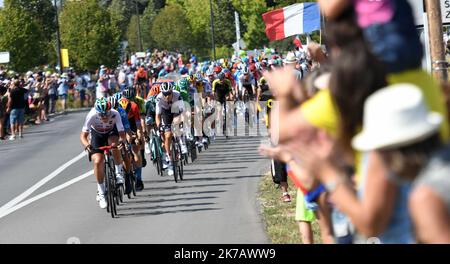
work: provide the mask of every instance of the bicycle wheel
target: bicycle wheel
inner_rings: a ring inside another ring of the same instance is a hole
[[[135,198],[136,196],[136,176],[135,174],[134,167],[130,176],[130,182],[132,190],[132,193]]]
[[[173,173],[174,179],[177,184],[178,181],[178,170],[177,153],[177,149],[176,144],[174,139],[172,139],[172,143],[171,147],[172,157]]]
[[[157,170],[157,174],[159,175],[161,170],[160,163],[159,164],[160,157],[158,152],[158,148],[157,143],[155,138],[153,138],[152,141],[151,149],[152,153],[152,158],[155,166]]]
[[[124,186],[122,185],[120,186],[119,187],[118,192],[119,198],[119,202],[122,203],[123,203],[124,191]]]
[[[116,210],[116,205],[114,195],[115,190],[114,192],[115,187],[114,184],[114,180],[115,174],[114,174],[110,163],[108,163],[107,170],[106,169],[107,173],[106,178],[107,185],[108,191],[107,189],[108,202],[109,212],[111,213],[111,217],[114,218],[117,213]]]
[[[104,176],[105,191],[107,206],[107,213],[110,213],[112,211],[111,206],[111,204],[109,200],[109,192],[110,188],[109,183],[109,170],[108,170],[106,162],[105,162],[104,166],[104,170],[105,178]]]
[[[191,141],[190,145],[191,159],[191,163],[195,163],[194,162],[197,158],[197,149],[195,145],[195,143],[194,145]]]
[[[179,176],[180,180],[183,180],[184,173],[183,164],[183,159],[184,161],[183,157],[181,150],[181,145],[177,143],[177,147],[178,151],[177,150],[178,154],[177,152],[178,156],[176,157],[180,160],[178,160],[179,172]]]

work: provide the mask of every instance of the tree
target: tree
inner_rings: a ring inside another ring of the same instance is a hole
[[[267,6],[265,0],[232,0],[233,5],[238,11],[241,16],[244,23],[246,27],[246,31],[243,37],[249,49],[257,48],[261,47],[268,42],[268,40],[265,34],[265,26],[264,22],[262,18],[262,14],[268,11]]]
[[[56,31],[56,11],[53,5],[51,0],[6,0],[5,5],[11,4],[13,7],[17,7],[22,9],[35,19],[39,24],[42,29],[43,34],[49,42],[52,39],[53,35]]]
[[[236,41],[235,20],[234,13],[236,10],[232,4],[229,0],[214,0],[214,5],[216,10],[214,10],[214,20],[216,36],[215,37],[217,45],[230,46]]]
[[[156,44],[158,48],[163,49],[172,50],[178,50],[185,51],[189,49],[190,45],[190,34],[191,30],[187,19],[184,11],[180,5],[176,4],[169,4],[161,10],[161,11],[154,19],[151,32]]]
[[[149,48],[153,48],[155,44],[151,33],[152,26],[154,19],[157,15],[157,11],[155,7],[155,0],[149,0],[146,8],[141,18],[141,26],[143,46],[145,49]]]
[[[137,34],[138,28],[138,24],[137,26],[138,21],[138,17],[137,15],[133,15],[130,20],[127,31],[126,36],[128,43],[129,50],[133,52],[140,51],[138,42],[139,41],[138,36],[138,32]]]
[[[109,12],[99,6],[96,0],[83,0],[75,2],[66,2],[63,10],[60,15],[62,47],[69,49],[69,53],[71,61],[76,69],[94,71],[101,64],[111,67],[116,67],[119,58],[120,40],[120,30],[116,24],[112,22],[111,16]]]
[[[108,9],[114,22],[115,22],[120,29],[122,39],[126,38],[127,29],[131,18],[134,12],[132,8],[133,6],[129,4],[130,3],[126,0],[112,0],[112,1]]]
[[[11,60],[10,64],[12,68],[20,72],[24,72],[38,65],[42,62],[42,53],[45,48],[44,36],[40,26],[31,14],[18,6],[14,5],[10,5],[6,1],[4,9],[0,9],[0,50],[9,51],[11,56]]]
[[[35,22],[39,25],[41,34],[40,41],[42,42],[39,46],[43,47],[38,57],[37,65],[40,64],[45,64],[51,61],[56,61],[56,44],[55,39],[56,25],[56,11],[53,5],[51,0],[5,0],[5,6],[14,7],[19,9],[31,16]]]

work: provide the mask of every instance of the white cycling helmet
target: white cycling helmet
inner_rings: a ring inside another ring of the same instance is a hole
[[[173,84],[169,82],[166,82],[161,84],[160,89],[163,94],[167,93],[171,93],[173,90]]]

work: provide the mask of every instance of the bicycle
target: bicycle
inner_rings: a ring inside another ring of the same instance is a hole
[[[114,218],[118,215],[116,206],[119,205],[119,200],[120,190],[124,187],[117,188],[116,181],[116,175],[115,170],[114,161],[111,157],[112,155],[110,150],[115,149],[118,147],[107,146],[96,149],[103,152],[104,156],[104,165],[105,177],[107,201],[107,213],[111,213],[111,217]],[[89,154],[89,160],[91,163],[91,157]]]
[[[150,147],[150,151],[151,159],[157,170],[158,175],[163,176],[162,162],[163,156],[162,142],[161,138],[158,134],[155,127],[154,126],[151,130],[150,143],[149,141]]]
[[[131,143],[127,142],[126,145],[127,143],[129,147],[125,149],[126,153],[130,159],[131,160],[130,165],[131,166],[129,175],[127,176],[130,177],[131,193],[128,194],[127,195],[130,200],[131,198],[131,194],[135,197],[136,197],[136,186],[137,178],[135,173],[134,156],[133,152],[132,151]]]
[[[171,147],[172,161],[173,169],[173,173],[174,179],[177,184],[178,180],[178,176],[182,181],[183,179],[184,174],[183,161],[183,156],[181,151],[181,147],[179,143],[179,138],[174,135],[172,138]]]

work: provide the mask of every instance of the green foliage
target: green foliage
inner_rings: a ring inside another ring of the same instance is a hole
[[[125,39],[126,34],[129,22],[134,12],[133,6],[129,4],[129,1],[125,0],[112,0],[112,1],[108,9],[114,22],[120,28],[122,39]]]
[[[149,0],[148,4],[141,18],[141,33],[143,45],[143,49],[150,49],[154,47],[155,45],[151,32],[153,22],[157,14],[157,11],[155,7],[155,0]]]
[[[175,50],[186,51],[190,46],[190,34],[191,30],[187,19],[184,11],[180,5],[176,4],[170,4],[160,11],[160,12],[154,19],[152,27],[151,32],[157,48],[171,50]]]
[[[137,49],[139,49],[139,45],[138,40],[139,42],[138,35],[138,17],[137,15],[133,15],[130,20],[130,22],[128,26],[126,37],[128,41],[128,46],[130,51],[134,52],[141,51]]]
[[[110,13],[105,9],[100,7],[96,0],[83,0],[76,2],[66,2],[63,11],[60,15],[61,32],[62,48],[67,48],[69,51],[69,57],[74,68],[80,70],[87,70],[94,71],[101,64],[111,67],[115,67],[119,56],[120,30],[116,23],[112,21]]]
[[[255,48],[259,48],[268,42],[268,40],[265,34],[265,25],[261,15],[267,11],[267,6],[265,0],[232,0],[233,5],[238,11],[243,20],[246,27],[246,30],[243,36],[244,40],[247,44],[247,48],[251,49]]]
[[[39,23],[30,12],[27,12],[18,5],[10,5],[7,1],[5,4],[5,8],[0,10],[0,50],[10,52],[11,59],[10,66],[17,71],[24,72],[42,63],[44,51],[46,46],[45,38],[43,32]]]

